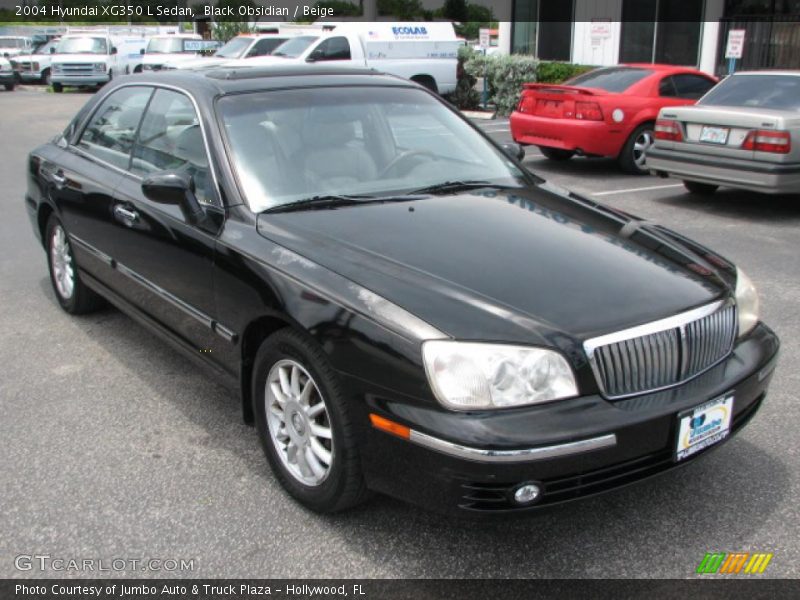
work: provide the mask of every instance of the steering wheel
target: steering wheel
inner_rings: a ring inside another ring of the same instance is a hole
[[[400,164],[414,157],[434,157],[434,154],[428,151],[416,150],[408,150],[400,153],[391,160],[381,171],[378,175],[379,178],[385,177],[389,172]]]

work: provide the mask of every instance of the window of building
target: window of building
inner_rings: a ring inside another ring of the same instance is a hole
[[[513,7],[512,42],[512,52],[533,55],[542,60],[569,61],[571,57],[572,41],[573,2],[561,0],[514,0]]]
[[[703,3],[695,0],[623,0],[622,21],[622,31],[620,47],[620,62],[646,62],[693,66],[699,64],[699,46],[703,13]]]

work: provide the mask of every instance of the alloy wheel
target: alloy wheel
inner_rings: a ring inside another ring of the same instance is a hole
[[[650,130],[643,130],[635,139],[633,147],[633,157],[635,165],[640,169],[645,169],[646,153],[652,146],[654,142],[653,132]]]
[[[61,297],[66,300],[70,299],[74,293],[75,283],[74,265],[70,247],[64,230],[60,225],[56,225],[52,231],[50,246],[51,259],[54,281],[58,292]]]
[[[285,468],[298,482],[312,487],[321,485],[329,475],[335,458],[331,424],[326,403],[315,381],[302,365],[292,359],[282,359],[271,368],[266,381],[265,398],[265,409],[271,441]]]

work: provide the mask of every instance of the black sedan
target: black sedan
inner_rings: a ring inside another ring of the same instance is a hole
[[[200,363],[203,369],[236,390],[246,421],[254,422],[271,468],[290,494],[313,510],[329,512],[354,506],[375,490],[440,510],[493,513],[527,510],[608,490],[682,465],[729,438],[746,424],[763,402],[780,347],[775,334],[758,319],[758,298],[750,280],[728,260],[672,231],[557,188],[525,171],[516,146],[498,147],[448,105],[414,83],[369,71],[308,67],[279,70],[251,68],[169,72],[120,78],[93,97],[58,138],[30,153],[26,204],[34,230],[45,248],[55,297],[68,314],[86,313],[109,301]]]

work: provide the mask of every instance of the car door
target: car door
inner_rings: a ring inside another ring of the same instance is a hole
[[[121,179],[114,193],[112,214],[117,228],[111,252],[118,270],[125,275],[124,297],[201,354],[210,354],[224,339],[216,334],[214,319],[215,307],[212,283],[213,254],[217,227],[214,223],[221,224],[223,214],[199,118],[193,102],[186,94],[161,87],[155,91],[142,120],[133,148],[130,169]],[[145,177],[166,170],[180,171],[193,177],[198,200],[210,218],[201,224],[190,222],[178,206],[154,203],[143,195],[142,184]]]
[[[42,174],[50,182],[49,193],[57,207],[63,224],[73,243],[77,262],[81,268],[110,286],[115,287],[115,273],[111,267],[112,242],[115,238],[117,229],[112,215],[113,193],[128,165],[136,131],[152,91],[150,87],[130,87],[113,91],[97,106],[75,143],[67,145],[56,161],[42,165]]]

